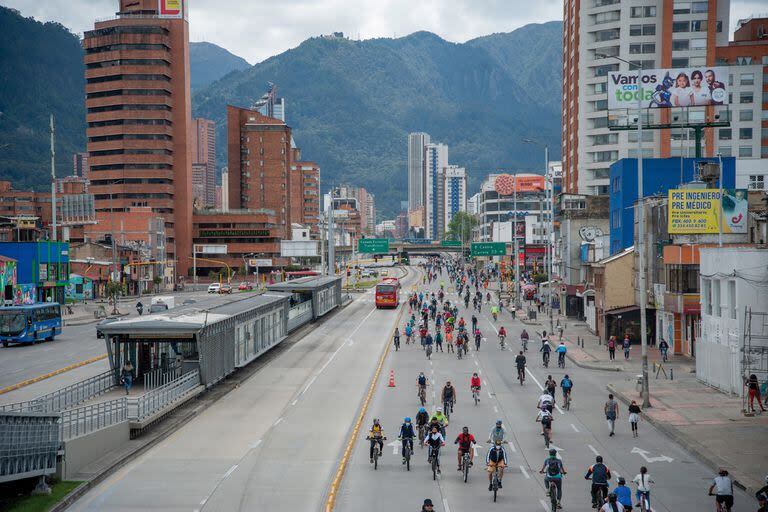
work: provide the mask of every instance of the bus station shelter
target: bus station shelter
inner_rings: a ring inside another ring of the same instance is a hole
[[[291,308],[297,308],[302,304],[306,305],[301,313],[301,318],[308,317],[313,320],[323,316],[335,308],[341,305],[341,290],[342,278],[335,276],[308,276],[284,282],[267,285],[267,291],[280,292],[291,294]],[[306,323],[295,321],[292,316],[291,320],[298,323]]]

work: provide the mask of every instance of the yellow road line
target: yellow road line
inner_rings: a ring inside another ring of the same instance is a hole
[[[0,389],[0,395],[10,392],[35,383],[80,367],[105,359],[107,355],[106,353],[98,356],[69,365],[51,372],[46,373],[33,378],[25,380],[4,388]]]
[[[356,422],[341,459],[334,478],[330,486],[325,507],[325,512],[330,512],[334,509],[338,492],[352,452],[354,448],[354,444],[357,439],[370,403],[380,376],[384,363],[392,345],[391,340],[394,333],[394,327],[391,335],[387,342],[385,348],[381,356]],[[399,325],[405,308],[403,303],[395,325],[395,329]]]

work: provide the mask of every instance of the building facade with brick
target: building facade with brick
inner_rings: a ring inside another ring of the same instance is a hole
[[[310,229],[312,239],[319,239],[320,203],[320,168],[315,162],[307,161],[295,161],[291,166],[291,172],[295,178],[293,182],[301,185],[291,187],[292,201],[292,214],[291,219],[293,223],[299,223]]]
[[[215,207],[216,163],[216,141],[215,122],[211,120],[202,118],[194,118],[193,123],[192,138],[193,150],[192,173],[193,191],[194,197],[199,199],[203,206],[211,208]]]

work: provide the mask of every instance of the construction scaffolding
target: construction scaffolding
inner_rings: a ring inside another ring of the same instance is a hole
[[[749,395],[747,387],[747,382],[751,375],[755,374],[760,384],[760,394],[765,398],[768,385],[768,313],[760,312],[753,312],[750,308],[746,308],[745,312],[741,361],[743,389],[742,396],[742,407],[744,414],[749,414]]]

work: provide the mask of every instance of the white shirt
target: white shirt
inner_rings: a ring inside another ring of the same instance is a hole
[[[691,87],[677,87],[672,90],[672,96],[677,98],[677,103],[673,101],[673,105],[678,106],[692,106],[692,96],[693,92]]]
[[[714,478],[713,483],[715,487],[715,495],[733,495],[733,488],[731,479],[727,476],[719,476]]]
[[[711,93],[707,86],[703,86],[696,90],[695,88],[691,88],[693,93],[693,105],[711,105]]]
[[[614,512],[614,510],[611,505],[610,503],[605,503],[601,509],[600,508],[600,512]],[[620,503],[616,502],[616,511],[619,512],[624,512],[625,510],[624,506]]]
[[[637,485],[637,490],[643,492],[650,492],[650,485],[656,482],[646,473],[645,475],[639,474],[632,481]]]
[[[540,406],[544,404],[550,403],[550,405],[553,401],[553,397],[547,393],[543,394],[539,397],[539,402]]]

